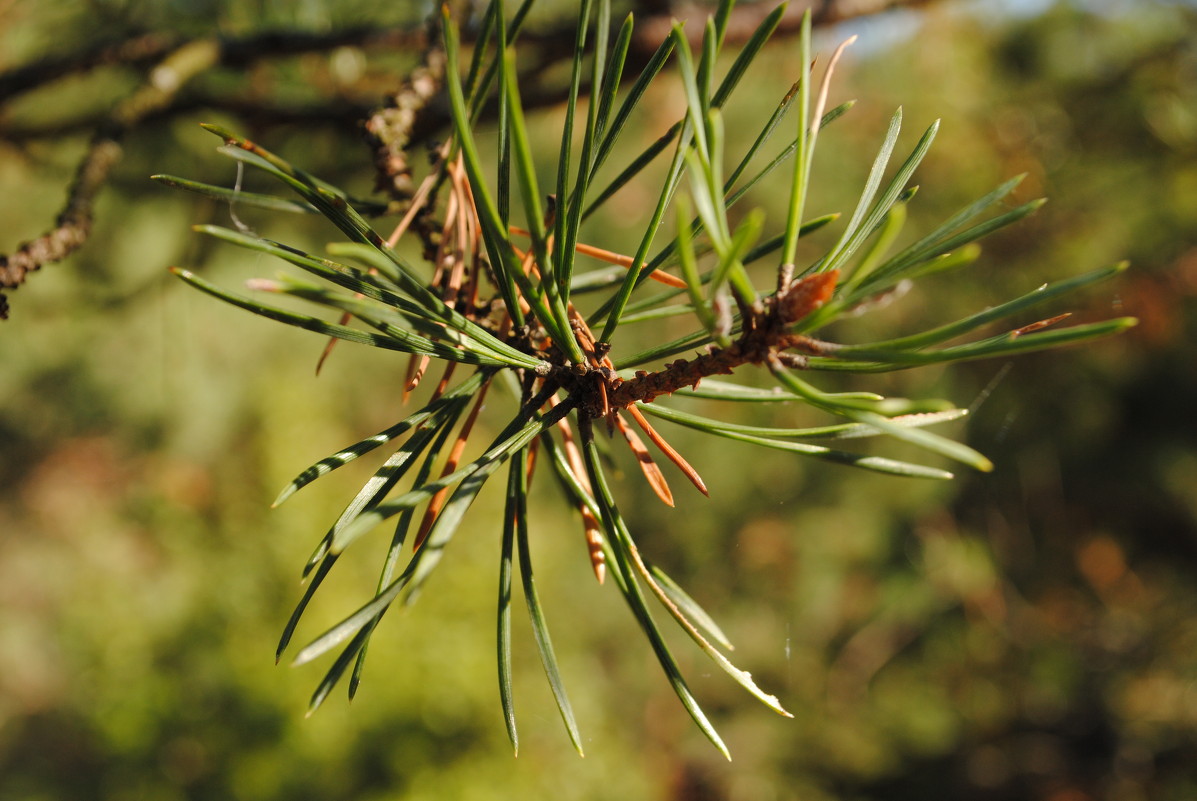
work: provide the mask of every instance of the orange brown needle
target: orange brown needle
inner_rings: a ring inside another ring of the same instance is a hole
[[[626,407],[626,410],[654,444],[675,464],[700,492],[709,497],[709,493],[705,484],[701,477],[697,472],[648,422],[641,411],[634,404]]]
[[[668,506],[674,506],[672,493],[663,474],[641,439],[617,412],[614,417],[618,428],[625,438],[636,457],[643,473],[650,486],[660,499]]]
[[[574,248],[578,253],[595,258],[608,263],[630,269],[634,264],[633,258],[583,243],[577,243]],[[686,288],[685,282],[674,276],[661,270],[655,270],[648,275],[651,279],[675,288]],[[526,230],[512,226],[508,229],[514,234],[528,238],[531,234]]]

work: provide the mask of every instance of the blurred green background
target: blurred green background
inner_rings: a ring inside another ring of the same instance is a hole
[[[274,666],[277,632],[299,595],[298,568],[374,464],[363,459],[270,511],[275,493],[304,466],[397,420],[404,360],[343,344],[316,379],[320,338],[254,318],[183,287],[164,268],[187,264],[231,287],[279,266],[193,237],[189,224],[228,220],[228,209],[182,197],[146,180],[155,171],[231,184],[235,173],[195,122],[226,121],[356,192],[369,190],[372,170],[356,130],[313,122],[260,129],[203,110],[148,124],[131,134],[86,248],[29,279],[0,335],[0,799],[581,799],[1186,801],[1197,797],[1197,347],[1197,8],[1182,2],[1067,3],[931,3],[924,11],[855,22],[863,38],[842,65],[832,99],[858,98],[857,107],[822,137],[811,211],[848,210],[896,104],[906,107],[906,148],[935,117],[945,120],[911,207],[911,237],[1012,174],[1029,173],[1012,202],[1051,197],[1039,214],[991,241],[973,271],[934,278],[883,314],[837,330],[844,340],[909,330],[1127,257],[1133,271],[1059,307],[1087,319],[1133,314],[1143,322],[1126,336],[1076,349],[869,380],[880,391],[946,397],[975,411],[959,434],[998,463],[996,472],[939,485],[875,476],[669,431],[712,488],[709,502],[681,487],[678,508],[663,508],[634,480],[618,488],[644,548],[710,610],[737,645],[736,659],[796,715],[787,721],[759,706],[678,637],[676,654],[735,757],[726,764],[687,719],[616,592],[593,584],[575,516],[543,486],[533,528],[541,591],[588,755],[578,759],[563,733],[521,611],[516,616],[520,757],[512,759],[498,708],[493,645],[500,497],[485,492],[421,603],[384,623],[355,703],[337,694],[310,720],[302,715],[321,668]],[[131,27],[222,30],[401,22],[413,9],[361,3],[162,3],[0,3],[0,69]],[[102,110],[130,89],[131,74],[112,68],[69,79],[8,105],[0,119],[0,249],[10,250],[53,220],[87,135],[10,135]],[[404,53],[305,56],[206,80],[245,83],[248,96],[305,101],[338,57],[384,79],[404,66]],[[797,73],[796,46],[783,41],[767,53],[727,113],[733,149],[756,133],[735,119],[763,120]],[[343,559],[298,635],[309,638],[354,608],[375,585],[378,554],[367,549]],[[634,191],[586,237],[623,250],[652,203],[653,189]],[[243,215],[259,232],[315,249],[332,232],[300,220]],[[643,147],[682,111],[664,86],[629,143]],[[785,200],[766,187],[754,199],[780,222]],[[558,113],[537,114],[544,143],[555,148]],[[825,53],[849,30],[823,30],[817,46]]]

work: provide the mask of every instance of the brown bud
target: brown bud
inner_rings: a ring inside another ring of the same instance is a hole
[[[778,297],[777,306],[778,315],[783,324],[789,325],[800,320],[824,304],[833,294],[839,275],[838,269],[809,275],[792,284],[784,294]]]

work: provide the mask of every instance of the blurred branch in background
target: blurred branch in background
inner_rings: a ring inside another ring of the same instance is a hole
[[[273,30],[235,38],[212,37],[187,41],[166,31],[131,33],[127,38],[82,44],[74,51],[50,55],[0,73],[0,140],[17,145],[36,139],[53,139],[82,130],[92,130],[92,139],[77,168],[64,205],[50,230],[0,257],[0,290],[13,290],[43,265],[63,260],[86,242],[91,230],[96,199],[122,155],[121,142],[130,131],[153,119],[171,118],[201,107],[231,113],[260,127],[295,122],[350,125],[363,120],[378,171],[377,188],[401,202],[411,197],[410,150],[428,143],[449,121],[447,106],[440,100],[444,61],[431,19],[425,26],[383,29],[366,26],[325,33],[296,30]],[[295,107],[241,97],[239,81],[215,90],[186,91],[195,80],[211,70],[244,70],[256,63],[310,53],[329,53],[349,47],[372,51],[419,50],[424,56],[406,75],[394,76],[387,100],[366,117],[370,101],[346,102],[345,97],[382,97],[377,86],[341,86],[311,105]],[[113,65],[140,70],[143,83],[102,117],[77,119],[69,107],[49,122],[26,128],[8,126],[4,119],[10,101],[66,78]],[[527,108],[552,105],[565,101],[569,86],[548,81],[553,66],[570,62],[575,33],[566,23],[526,34],[523,47],[536,54],[521,66],[520,80]],[[675,18],[688,22],[689,36],[698,43],[710,5],[648,0],[632,4],[639,30],[630,47],[623,81],[633,81],[667,35]],[[777,30],[780,35],[795,35],[805,10],[811,7],[816,25],[926,4],[929,0],[801,0],[791,3]],[[727,43],[734,45],[747,39],[773,7],[769,2],[735,8],[727,26]],[[9,308],[4,292],[0,291],[0,319],[7,319]]]
[[[128,133],[152,116],[170,116],[197,106],[195,97],[177,103],[181,92],[192,80],[217,67],[238,69],[260,59],[278,58],[305,52],[324,52],[347,46],[396,48],[410,45],[415,35],[407,31],[380,31],[364,28],[322,35],[299,32],[272,32],[236,39],[203,38],[182,43],[169,34],[142,34],[120,43],[97,45],[86,44],[77,52],[43,59],[0,75],[0,102],[5,102],[67,76],[117,64],[146,70],[142,84],[101,119],[56,121],[40,131],[0,128],[0,137],[12,142],[47,137],[52,138],[83,128],[94,128],[94,135],[78,167],[64,207],[51,230],[17,248],[10,256],[0,255],[0,288],[14,289],[24,282],[28,274],[44,265],[64,259],[87,241],[92,223],[94,202],[122,153],[121,142]],[[241,105],[236,97],[207,97],[204,106],[235,111]],[[346,118],[339,105],[331,99],[327,108],[307,112],[310,117]],[[0,292],[0,319],[7,318],[8,302]],[[264,109],[254,108],[252,116],[260,117]],[[280,110],[280,118],[291,117]]]
[[[149,114],[166,106],[182,86],[217,62],[219,47],[212,40],[197,40],[178,47],[151,70],[144,85],[116,107],[97,129],[68,192],[67,204],[56,220],[52,230],[21,246],[10,256],[0,256],[0,287],[14,288],[23,283],[29,273],[48,263],[62,260],[86,241],[92,224],[94,201],[121,155],[120,141],[130,129],[138,125]],[[0,318],[7,318],[7,302],[0,293]]]

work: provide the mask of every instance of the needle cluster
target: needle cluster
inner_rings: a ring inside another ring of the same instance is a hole
[[[901,109],[891,119],[856,206],[842,223],[838,215],[804,219],[818,133],[850,110],[850,102],[828,109],[829,77],[844,46],[831,57],[817,92],[812,84],[809,15],[801,36],[803,69],[728,176],[722,108],[781,20],[781,8],[767,16],[718,82],[715,68],[733,2],[724,2],[707,25],[699,54],[677,26],[629,90],[619,88],[634,21],[611,25],[609,0],[582,1],[555,187],[541,187],[520,99],[515,46],[531,0],[509,17],[501,0],[492,0],[467,71],[460,75],[458,31],[446,12],[440,19],[453,128],[403,217],[385,237],[366,220],[374,207],[307,173],[254,142],[217,128],[226,155],[274,177],[298,196],[293,200],[158,176],[164,182],[227,201],[324,216],[345,237],[320,257],[242,230],[203,225],[202,233],[281,259],[320,281],[291,276],[250,282],[251,289],[308,300],[333,316],[304,315],[220,288],[187,270],[176,271],[188,284],[250,312],[327,337],[406,353],[405,391],[433,381],[430,399],[397,423],[316,463],[296,477],[277,500],[380,447],[391,453],[318,543],[304,570],[308,584],[279,641],[281,657],[313,595],[345,549],[388,521],[394,528],[378,582],[361,607],[298,651],[297,664],[339,651],[312,698],[313,711],[347,672],[350,697],[358,688],[369,641],[386,611],[413,603],[443,556],[482,486],[506,466],[506,508],[499,532],[497,648],[501,707],[513,745],[518,743],[511,678],[511,616],[513,580],[519,577],[541,659],[569,735],[580,752],[581,741],[534,581],[528,515],[529,485],[547,470],[578,512],[582,546],[599,583],[611,581],[627,602],[679,699],[705,735],[726,755],[726,747],[687,686],[652,613],[656,603],[735,681],[781,715],[789,712],[726,657],[728,639],[703,608],[640,551],[605,467],[608,438],[629,449],[654,493],[670,506],[678,502],[656,461],[663,455],[704,495],[708,486],[648,418],[825,461],[909,478],[950,479],[945,469],[835,448],[835,440],[888,435],[981,471],[992,467],[984,455],[926,428],[964,415],[948,402],[822,391],[807,378],[822,371],[874,372],[1019,353],[1093,339],[1133,325],[1129,318],[1059,328],[1063,315],[1026,319],[1025,312],[1062,294],[1117,275],[1120,264],[1031,292],[957,320],[877,343],[830,342],[815,335],[830,324],[928,274],[967,267],[980,256],[975,240],[1036,210],[1038,200],[985,218],[1019,183],[1008,180],[905,248],[894,248],[916,190],[910,180],[938,131],[932,124],[892,174],[889,167],[901,130]],[[619,254],[580,239],[581,222],[639,177],[647,164],[670,151],[668,169],[635,254]],[[672,61],[686,95],[687,113],[648,149],[622,166],[604,186],[598,180],[644,93]],[[768,238],[761,210],[731,211],[755,183],[784,165],[791,169],[786,226]],[[805,405],[831,421],[804,430],[749,427],[735,422],[737,404],[764,401]],[[691,333],[670,342],[650,343],[627,331],[636,320],[677,315],[691,321]],[[496,170],[483,162],[477,142],[479,115],[490,103],[498,107]],[[832,224],[843,226],[833,244],[814,259],[798,263],[798,239]],[[722,401],[724,413],[712,419],[673,408],[666,398],[686,394]],[[499,418],[498,433],[484,448],[475,446],[484,399]],[[394,249],[400,238],[414,234],[424,239],[425,266],[410,263]],[[773,376],[774,389],[756,388],[734,380],[752,370]],[[961,337],[1012,316],[1017,323],[960,343]],[[578,111],[584,85],[591,94],[584,119]]]

